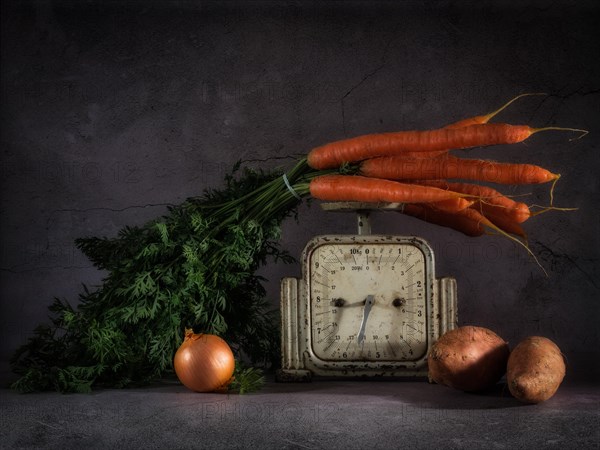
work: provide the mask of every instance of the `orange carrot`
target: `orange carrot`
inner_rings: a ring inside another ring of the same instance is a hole
[[[426,204],[406,204],[401,211],[405,214],[412,216],[424,221],[456,230],[468,236],[474,237],[483,235],[485,231],[482,223],[486,219],[477,211],[470,208],[453,213],[437,210]]]
[[[474,205],[476,202],[472,200],[466,200],[468,199],[457,197],[459,198],[455,198],[441,201],[427,203],[434,209],[451,213],[461,211]]]
[[[402,212],[428,222],[451,228],[468,236],[480,236],[486,232],[485,227],[495,231],[511,240],[525,249],[547,276],[546,270],[541,265],[535,255],[529,248],[526,242],[523,242],[515,236],[511,235],[512,231],[506,231],[491,221],[476,210],[471,208],[453,213],[449,213],[433,209],[429,204],[405,204]],[[518,235],[524,237],[525,234],[517,223],[513,231]]]
[[[401,152],[401,156],[408,158],[422,159],[435,158],[443,156],[448,154],[448,150],[443,150],[439,151],[420,151],[422,152],[413,151]]]
[[[501,213],[500,211],[496,211],[488,209],[484,212],[483,207],[480,211],[475,204],[471,208],[481,213],[495,225],[502,230],[508,233],[516,235],[526,239],[526,234],[520,224],[515,221],[511,219],[506,215]]]
[[[444,180],[422,180],[417,183],[421,184],[471,195],[479,199],[474,202],[473,208],[479,210],[486,216],[495,215],[503,215],[509,220],[518,223],[522,223],[532,216],[529,206],[524,203],[516,201],[504,195],[491,187],[467,183],[451,182]]]
[[[515,202],[514,207],[509,207],[501,205],[500,202],[492,200],[491,202],[486,199],[477,200],[472,206],[482,212],[487,217],[502,217],[509,221],[514,222],[519,224],[524,222],[532,216],[529,206],[521,202]]]
[[[360,174],[365,176],[399,180],[444,179],[452,178],[461,179],[467,179],[505,184],[536,184],[548,182],[558,179],[560,175],[552,173],[541,167],[529,164],[523,164],[503,163],[477,159],[464,159],[449,155],[442,157],[426,159],[405,158],[401,156],[391,156],[368,159],[360,164]]]
[[[494,117],[501,112],[518,99],[528,96],[548,95],[544,93],[525,93],[517,96],[512,99],[506,103],[496,110],[487,114],[472,117],[455,122],[445,126],[446,129],[451,129],[462,128],[466,126],[482,124],[487,123]]]
[[[535,133],[547,130],[564,130],[588,132],[584,130],[556,127],[534,128],[524,125],[494,124],[483,124],[454,129],[442,129],[419,131],[402,131],[398,132],[366,135],[334,142],[313,149],[308,155],[308,164],[315,169],[337,168],[344,163],[361,161],[369,158],[398,155],[408,151],[441,151],[499,144],[510,144],[523,141]]]
[[[381,202],[417,203],[436,202],[463,197],[467,195],[433,187],[407,184],[389,180],[353,175],[323,175],[312,179],[310,183],[310,192],[313,197],[323,200],[332,201]]]

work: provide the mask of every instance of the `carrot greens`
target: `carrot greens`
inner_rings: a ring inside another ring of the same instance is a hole
[[[282,219],[293,214],[300,202],[284,184],[281,171],[241,170],[239,166],[227,177],[225,188],[206,191],[204,196],[187,199],[182,204],[168,208],[167,214],[142,226],[123,228],[116,237],[89,237],[76,240],[76,245],[96,266],[108,272],[100,287],[83,286],[77,307],[62,299],[55,299],[49,309],[52,316],[51,323],[38,326],[33,335],[12,357],[12,369],[21,376],[12,387],[23,392],[50,390],[66,392],[84,392],[99,386],[122,387],[143,384],[171,374],[173,356],[181,342],[184,328],[192,325],[198,332],[219,334],[231,345],[237,356],[248,358],[256,366],[268,366],[278,358],[278,330],[276,313],[265,296],[264,280],[254,272],[270,260],[293,261],[292,257],[278,245]],[[301,162],[286,175],[300,195],[308,193],[306,162]],[[243,384],[237,390],[247,390]]]

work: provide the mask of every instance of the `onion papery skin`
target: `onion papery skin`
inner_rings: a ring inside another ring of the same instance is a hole
[[[220,337],[210,334],[195,334],[191,329],[186,329],[186,334],[183,342],[177,351],[174,358],[174,369],[181,383],[191,390],[198,392],[212,392],[224,389],[232,379],[235,366],[235,358],[229,345]]]

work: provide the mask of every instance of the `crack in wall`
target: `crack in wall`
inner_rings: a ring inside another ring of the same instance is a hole
[[[535,244],[540,246],[545,251],[549,254],[554,261],[550,263],[552,264],[557,263],[558,260],[563,259],[567,260],[573,266],[593,285],[596,289],[600,289],[600,286],[597,285],[593,277],[588,273],[570,256],[566,253],[560,253],[556,252],[546,245],[541,242],[536,240]]]
[[[6,268],[0,267],[0,272],[6,272],[14,274],[19,274],[31,272],[37,272],[41,270],[54,270],[58,269],[62,270],[85,269],[93,268],[95,266],[92,264],[85,266],[67,266],[63,265],[47,266],[39,266],[29,269],[15,270],[15,267],[19,267],[21,265]]]
[[[566,93],[562,94],[560,92],[566,89],[568,85],[566,83],[564,86],[554,91],[549,92],[538,105],[533,111],[530,116],[530,122],[532,120],[540,109],[546,102],[549,98],[556,98],[561,100],[558,106],[550,116],[545,125],[551,124],[556,115],[556,111],[560,110],[560,108],[566,101],[572,97],[576,96],[580,96],[584,97],[590,95],[595,95],[600,93],[600,89],[594,88],[586,90],[582,87],[576,89]]]
[[[46,231],[50,230],[52,223],[52,216],[56,213],[84,213],[92,211],[102,211],[121,212],[133,209],[142,209],[150,207],[167,206],[173,206],[173,204],[167,203],[149,204],[142,205],[133,205],[122,208],[94,207],[82,209],[58,209],[50,211],[46,223]],[[54,265],[38,266],[18,270],[18,267],[29,266],[33,263],[29,261],[22,263],[7,267],[0,267],[0,271],[17,274],[22,273],[33,272],[41,270],[52,270],[59,269],[63,270],[76,269],[85,269],[93,267],[93,264],[88,265],[58,264]],[[68,259],[75,259],[72,253],[75,247],[68,247],[68,251],[66,255]],[[45,250],[53,248],[53,244],[48,240],[46,240]],[[60,256],[66,256],[62,252]]]
[[[96,210],[102,211],[121,212],[126,211],[132,209],[142,209],[150,207],[167,206],[175,206],[171,203],[157,203],[155,204],[149,203],[144,205],[135,205],[127,206],[123,208],[95,207],[80,209],[75,208],[69,209],[55,209],[50,212],[50,216],[55,213],[70,212],[81,212],[98,211]]]
[[[340,102],[341,106],[342,124],[343,134],[347,135],[346,123],[345,118],[345,99],[354,91],[362,85],[369,79],[376,75],[380,71],[384,68],[387,62],[387,55],[390,47],[396,38],[397,37],[392,37],[386,44],[380,59],[380,64],[374,69],[369,72],[361,78],[361,80],[354,85],[341,97]]]

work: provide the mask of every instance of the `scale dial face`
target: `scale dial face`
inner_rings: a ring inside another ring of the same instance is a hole
[[[381,365],[389,363],[418,361],[424,359],[428,350],[428,317],[430,306],[428,301],[433,278],[432,267],[433,262],[430,247],[413,238],[405,240],[368,237],[362,239],[359,235],[353,239],[340,239],[320,240],[306,256],[310,329],[310,346],[313,357],[323,362],[340,363],[348,362]]]

